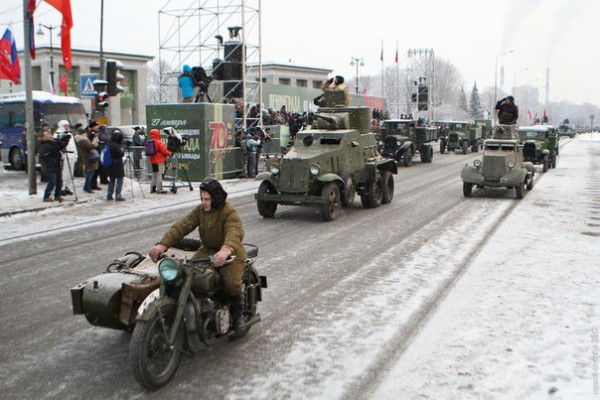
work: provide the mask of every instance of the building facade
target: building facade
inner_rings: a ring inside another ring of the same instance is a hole
[[[76,49],[72,49],[72,68],[66,71],[62,62],[62,56],[60,47],[41,46],[36,48],[36,59],[32,61],[32,90],[53,91],[57,94],[64,94],[59,85],[62,77],[66,73],[67,95],[80,98],[91,118],[96,118],[92,81],[100,76],[100,52]],[[125,90],[117,96],[109,97],[109,105],[105,113],[109,125],[146,124],[146,116],[148,63],[155,58],[150,56],[120,53],[104,52],[104,60],[119,60],[125,66],[121,72],[124,78],[120,84]],[[6,81],[0,81],[0,93],[18,92],[26,90],[24,84],[13,84]],[[23,59],[22,50],[18,56]]]

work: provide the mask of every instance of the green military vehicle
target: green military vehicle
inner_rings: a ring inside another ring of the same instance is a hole
[[[440,141],[439,149],[441,154],[443,154],[447,151],[452,151],[461,150],[463,154],[467,154],[469,147],[472,152],[478,152],[483,143],[482,127],[466,121],[446,121],[444,124],[444,136],[440,138],[439,143]]]
[[[398,163],[407,167],[411,165],[413,157],[417,152],[420,153],[421,162],[426,163],[431,163],[433,158],[433,148],[430,142],[438,141],[439,131],[439,127],[432,125],[420,125],[419,120],[409,119],[384,120],[380,146],[380,151],[383,156],[394,159]]]
[[[557,163],[557,158],[559,151],[559,131],[552,125],[547,125],[538,125],[519,127],[518,131],[523,148],[523,153],[524,161],[528,161],[535,165],[543,165],[543,172],[547,172],[551,168],[555,168]]]
[[[473,165],[465,165],[462,170],[461,175],[463,182],[463,193],[465,197],[471,197],[472,193],[473,187],[482,188],[488,187],[495,188],[504,187],[508,189],[515,189],[517,198],[522,200],[524,193],[524,188],[531,190],[534,184],[534,168],[532,163],[523,161],[522,147],[517,140],[497,139],[489,139],[485,141],[483,159],[474,160]]]
[[[392,201],[394,190],[393,174],[397,174],[397,167],[394,160],[384,158],[379,154],[374,133],[370,132],[370,110],[365,107],[337,107],[321,107],[309,129],[298,132],[294,144],[285,155],[268,159],[266,163],[266,171],[257,175],[256,179],[262,181],[255,196],[259,214],[265,218],[273,217],[279,205],[300,205],[319,206],[323,221],[329,221],[336,218],[342,206],[349,207],[359,193],[364,208],[374,208]]]

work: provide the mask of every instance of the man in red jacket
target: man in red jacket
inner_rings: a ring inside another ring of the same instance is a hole
[[[162,178],[165,172],[165,161],[167,156],[173,156],[161,139],[159,129],[152,129],[150,132],[150,140],[154,141],[155,154],[150,156],[150,160],[152,168],[151,189],[151,193],[156,193],[163,194],[168,192],[162,189]]]

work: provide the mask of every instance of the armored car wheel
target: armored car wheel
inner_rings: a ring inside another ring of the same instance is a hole
[[[524,182],[520,182],[519,184],[515,186],[516,196],[517,199],[522,199],[524,196]]]
[[[178,330],[173,348],[168,343],[168,335],[172,328],[172,324],[175,317],[176,305],[162,303],[148,321],[138,321],[135,327],[130,344],[129,359],[135,378],[141,386],[151,390],[155,390],[165,385],[171,380],[178,368],[181,358],[181,350],[184,344],[184,327],[182,322]]]
[[[361,194],[361,202],[364,208],[376,208],[380,206],[382,202],[383,196],[383,179],[381,175],[377,173],[376,181],[368,184],[366,189]]]
[[[272,218],[277,210],[278,203],[274,201],[257,200],[257,208],[260,215],[265,218]],[[259,195],[270,193],[275,194],[276,190],[270,182],[265,180],[260,185],[258,191]]]
[[[341,207],[340,193],[338,185],[334,181],[326,184],[323,188],[321,196],[325,201],[321,207],[321,216],[324,221],[329,221],[334,220],[337,216]]]
[[[412,161],[413,153],[411,148],[410,147],[405,150],[403,155],[402,156],[402,162],[405,167],[407,167],[411,165]]]
[[[550,164],[550,161],[548,157],[545,157],[543,163],[543,172],[547,172],[549,168]]]
[[[526,188],[528,191],[533,189],[534,185],[534,180],[533,175],[532,177],[528,179],[527,183]]]
[[[350,174],[346,177],[345,182],[344,189],[341,193],[341,203],[343,207],[348,207],[354,202],[356,193],[356,186],[353,174]]]
[[[463,185],[463,195],[466,197],[470,197],[472,196],[472,192],[473,184],[464,182]]]
[[[392,173],[389,171],[384,171],[382,175],[383,187],[382,204],[388,204],[392,201],[394,193],[394,181]]]

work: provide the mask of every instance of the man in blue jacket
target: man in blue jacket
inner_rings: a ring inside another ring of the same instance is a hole
[[[179,86],[181,90],[183,101],[185,103],[189,103],[193,102],[194,94],[194,89],[197,85],[197,82],[191,71],[191,67],[187,64],[183,66],[183,73],[179,76],[178,81]]]

